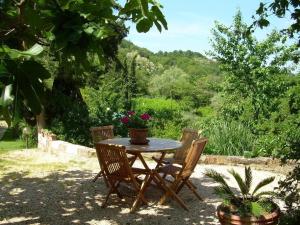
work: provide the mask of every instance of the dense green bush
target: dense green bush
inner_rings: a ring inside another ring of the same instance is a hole
[[[89,129],[91,125],[91,122],[87,108],[87,105],[83,101],[79,102],[75,102],[74,99],[58,91],[54,94],[55,101],[50,101],[47,107],[48,115],[47,122],[48,126],[46,128],[50,130],[57,135],[59,139],[73,143],[88,146],[92,143]]]
[[[141,113],[146,112],[150,114],[152,118],[150,125],[150,131],[152,136],[160,137],[177,138],[180,136],[182,128],[187,125],[187,121],[184,120],[182,114],[183,112],[182,107],[179,102],[174,100],[161,98],[136,98],[134,100],[133,107],[136,111]]]
[[[241,155],[248,154],[252,152],[254,148],[254,137],[249,128],[240,123],[236,121],[228,122],[221,120],[212,120],[211,122],[204,125],[204,135],[209,138],[209,142],[205,152],[210,154],[229,155]]]

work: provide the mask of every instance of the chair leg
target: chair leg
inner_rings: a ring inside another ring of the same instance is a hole
[[[184,186],[184,182],[183,182],[177,187],[176,194],[178,194],[183,187]]]
[[[188,187],[196,196],[200,201],[203,201],[203,198],[198,194],[196,190],[192,184],[188,179],[186,182],[183,183],[187,183],[186,184]]]
[[[123,195],[119,192],[118,188],[121,182],[119,181],[118,181],[114,189],[114,191],[118,196],[120,199],[123,199]]]
[[[119,181],[117,182],[111,183],[111,186],[107,195],[104,202],[101,207],[104,208],[107,206],[107,201],[108,203],[109,198],[112,193],[116,193],[118,196],[118,197],[122,198],[122,196],[117,189],[118,185],[119,187],[120,182]]]
[[[93,179],[93,180],[91,181],[96,182],[97,179],[102,176],[104,180],[106,186],[109,187],[109,182],[108,184],[107,178],[103,170],[101,170]]]
[[[113,193],[113,187],[111,187],[107,195],[106,196],[105,200],[101,206],[103,208],[105,208],[107,205],[107,203],[111,194]]]
[[[148,185],[149,181],[149,175],[146,175],[145,179],[140,188],[138,186],[135,182],[133,182],[134,186],[136,189],[138,193],[136,197],[130,210],[130,213],[133,213],[136,209],[138,205],[140,200],[147,205],[148,203],[144,196],[144,193]]]
[[[102,175],[102,171],[100,171],[93,179],[93,180],[91,181],[96,182],[97,179]]]
[[[165,203],[166,202],[168,197],[171,196],[169,197],[173,197],[171,193],[172,192],[167,192],[161,197],[160,202],[161,205]],[[174,181],[170,186],[165,185],[169,188],[167,189],[169,189],[173,191],[174,191],[174,193],[178,196],[175,191],[176,190],[177,190],[179,182]]]
[[[192,185],[194,189],[198,189],[197,188],[190,180],[186,180],[188,181],[190,185]]]
[[[169,195],[175,199],[184,209],[188,211],[188,209],[186,205],[180,197],[174,192],[172,188],[167,186],[162,178],[158,175],[154,175],[156,179],[160,180],[160,181],[166,192],[162,197],[159,203],[162,204],[164,203],[166,199]]]

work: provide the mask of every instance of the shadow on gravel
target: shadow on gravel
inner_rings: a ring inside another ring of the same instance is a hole
[[[210,182],[207,178],[201,179],[192,178],[192,181],[198,188],[199,193],[209,193],[208,196],[201,195],[207,200],[201,203],[186,187],[181,191],[180,195],[187,204],[190,210],[188,211],[183,210],[176,202],[170,200],[163,206],[157,206],[156,203],[163,192],[154,187],[150,186],[146,193],[146,198],[151,201],[148,207],[142,206],[138,209],[136,213],[130,214],[128,204],[120,199],[115,195],[111,196],[108,207],[104,209],[101,208],[101,204],[107,192],[107,190],[102,179],[100,179],[95,183],[91,182],[92,173],[88,171],[69,171],[65,172],[55,172],[47,176],[41,178],[37,177],[29,177],[26,172],[18,173],[8,173],[0,179],[0,224],[53,224],[57,225],[64,224],[124,224],[128,225],[133,224],[218,224],[215,218],[215,208],[212,203],[217,201],[216,197],[212,194],[213,188],[209,186]]]

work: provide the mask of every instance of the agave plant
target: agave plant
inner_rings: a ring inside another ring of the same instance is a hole
[[[232,169],[228,171],[234,178],[237,183],[240,190],[240,194],[235,194],[229,186],[223,177],[223,175],[211,169],[210,170],[206,170],[205,175],[211,178],[221,186],[215,187],[215,193],[220,196],[223,200],[222,208],[225,211],[232,214],[236,214],[242,216],[260,216],[273,211],[276,206],[273,202],[269,197],[275,195],[275,192],[270,191],[266,191],[258,192],[261,188],[269,184],[274,181],[275,177],[269,177],[264,179],[258,183],[254,189],[251,188],[252,182],[252,172],[250,167],[245,167],[245,179],[243,180],[241,176],[236,172]]]

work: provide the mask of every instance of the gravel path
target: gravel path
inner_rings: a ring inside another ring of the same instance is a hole
[[[81,158],[69,156],[57,156],[35,150],[13,152],[6,155],[0,155],[0,225],[13,224],[17,225],[26,224],[51,224],[55,225],[66,224],[120,224],[124,225],[137,224],[218,224],[215,215],[215,208],[221,202],[213,193],[214,183],[208,178],[203,175],[204,169],[213,168],[229,177],[227,169],[233,168],[242,173],[244,167],[233,167],[210,165],[198,165],[192,177],[192,181],[198,188],[199,193],[206,199],[201,203],[187,188],[183,189],[180,195],[190,208],[188,212],[184,210],[174,201],[169,201],[163,206],[157,206],[157,202],[162,193],[154,187],[147,189],[146,198],[151,201],[148,207],[143,206],[133,214],[129,213],[129,205],[113,194],[106,209],[101,209],[101,203],[108,191],[101,178],[95,183],[91,182],[92,177],[100,170],[96,158]],[[276,176],[276,180],[268,189],[272,189],[283,175],[262,171],[253,170],[254,184],[269,176]],[[230,182],[231,187],[236,188],[235,182]],[[149,162],[152,167],[155,164]]]

